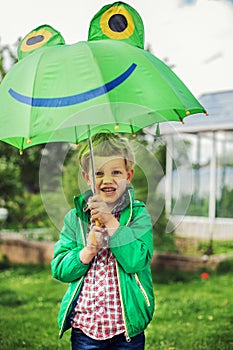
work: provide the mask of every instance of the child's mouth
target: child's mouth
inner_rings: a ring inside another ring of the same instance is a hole
[[[107,188],[102,188],[101,191],[105,193],[110,193],[108,194],[113,193],[117,190],[114,188],[111,187]]]

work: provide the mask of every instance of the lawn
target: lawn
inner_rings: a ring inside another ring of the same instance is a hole
[[[146,350],[197,350],[201,349],[220,350],[229,350],[233,348],[232,320],[233,322],[232,293],[233,272],[223,273],[210,273],[210,277],[204,280],[197,274],[176,282],[167,273],[167,283],[164,283],[166,273],[162,272],[163,281],[155,276],[155,293],[157,297],[157,305],[154,317],[146,332],[147,343]],[[62,340],[58,340],[57,315],[61,298],[67,286],[53,279],[48,268],[36,266],[15,266],[1,269],[0,278],[0,350],[7,350],[21,349],[40,350],[70,349],[70,331],[66,332]]]

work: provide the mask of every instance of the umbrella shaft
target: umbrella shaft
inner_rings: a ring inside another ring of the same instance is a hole
[[[95,173],[94,156],[93,150],[92,141],[90,130],[90,126],[88,130],[89,131],[89,135],[88,139],[90,151],[91,170],[92,174],[93,191],[94,194],[96,194],[96,184]]]

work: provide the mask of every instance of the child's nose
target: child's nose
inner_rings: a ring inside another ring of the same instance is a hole
[[[103,178],[103,182],[106,183],[111,183],[112,181],[112,176],[109,174],[105,174]]]

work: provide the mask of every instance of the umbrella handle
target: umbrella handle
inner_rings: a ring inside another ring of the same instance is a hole
[[[95,224],[96,226],[100,227],[101,225],[101,224],[98,219],[97,221],[96,219]]]
[[[98,243],[95,236],[95,232],[94,231],[90,231],[89,235],[91,242],[92,245],[97,246],[98,246]],[[97,220],[96,219],[95,224],[96,226],[100,227],[101,225],[101,223]]]
[[[90,239],[92,245],[97,246],[98,244],[95,236],[95,232],[94,231],[90,231],[89,235]]]

